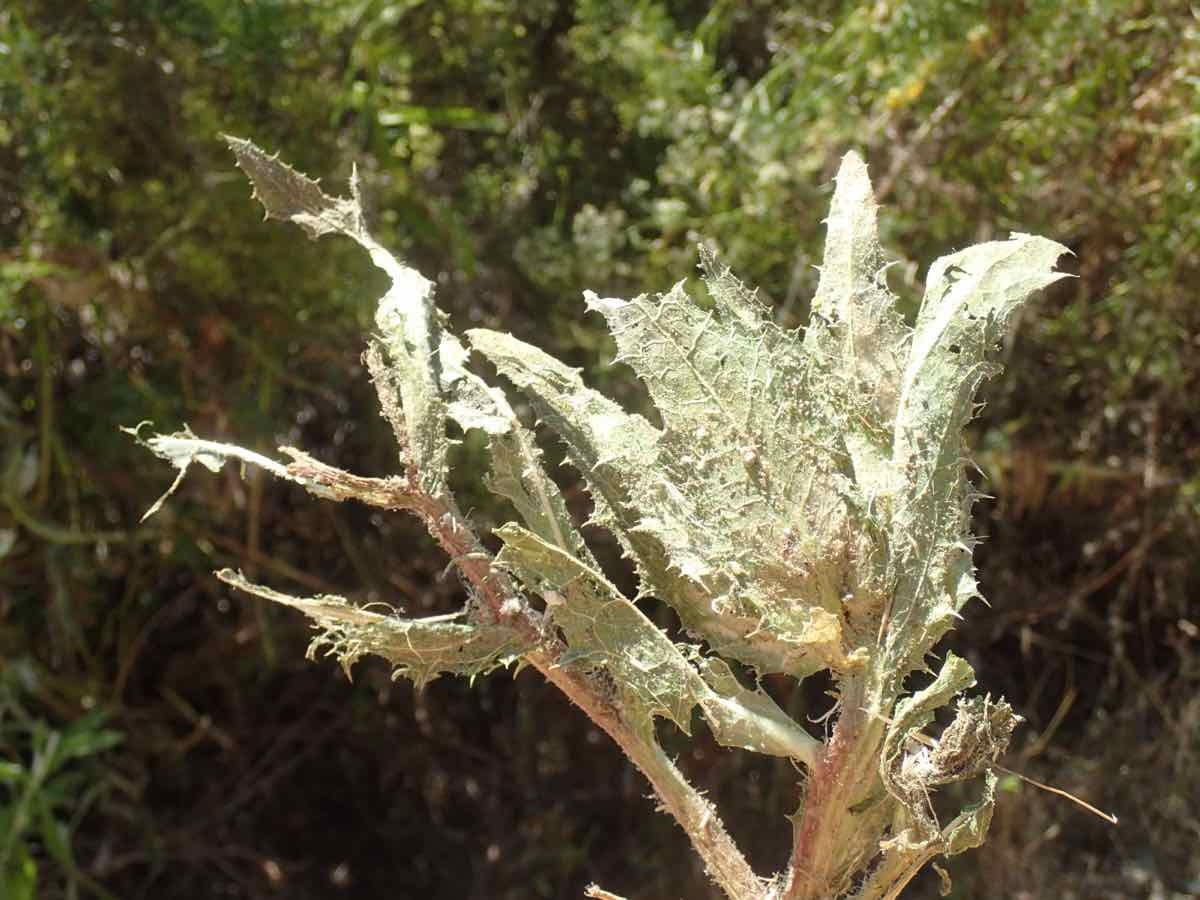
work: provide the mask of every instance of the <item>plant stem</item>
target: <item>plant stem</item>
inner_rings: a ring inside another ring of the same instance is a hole
[[[673,816],[689,838],[712,878],[732,900],[761,900],[766,889],[732,839],[713,807],[684,777],[652,737],[634,728],[601,687],[582,670],[558,665],[564,647],[544,632],[540,613],[530,608],[507,575],[495,569],[491,558],[450,497],[429,495],[401,479],[365,479],[325,465],[298,451],[283,448],[294,459],[285,476],[321,488],[336,500],[352,497],[389,508],[410,510],[425,522],[432,536],[456,564],[465,579],[471,584],[491,620],[518,629],[539,645],[525,658],[612,739],[647,778],[666,811]]]
[[[350,499],[386,509],[410,511],[420,519],[472,588],[477,602],[470,607],[469,616],[478,625],[502,625],[520,632],[534,648],[524,657],[601,728],[649,780],[664,809],[673,816],[689,838],[712,878],[732,900],[762,900],[769,887],[757,877],[721,822],[714,807],[685,779],[652,736],[632,724],[612,699],[608,690],[583,670],[558,664],[565,647],[544,625],[542,615],[531,607],[507,573],[496,568],[492,558],[449,494],[432,494],[422,490],[411,468],[406,477],[374,478],[357,476],[325,464],[294,448],[280,448],[292,461],[286,465],[238,446],[202,440],[189,436],[154,437],[149,443],[184,461],[183,469],[199,454],[222,460],[232,458],[264,469],[276,477],[298,483],[317,496],[339,502]],[[231,582],[245,589],[244,578]]]
[[[63,545],[82,545],[100,543],[109,543],[113,544],[136,541],[148,541],[156,539],[157,535],[148,533],[138,534],[131,532],[111,530],[91,531],[78,531],[39,519],[24,508],[16,497],[8,493],[0,493],[0,505],[7,508],[15,520],[32,534],[48,543]]]
[[[732,900],[761,900],[765,883],[757,877],[723,825],[713,805],[690,784],[653,738],[633,728],[607,695],[590,677],[576,669],[559,665],[562,649],[557,640],[548,641],[542,630],[540,616],[524,602],[515,586],[492,566],[491,555],[485,551],[450,500],[417,494],[419,499],[412,509],[425,520],[433,536],[453,559],[499,621],[525,630],[542,645],[525,658],[599,727],[610,736],[649,781],[662,804],[688,836],[712,878]]]
[[[845,893],[855,872],[861,871],[878,851],[878,838],[889,820],[892,806],[877,775],[885,727],[881,719],[863,709],[867,697],[872,695],[863,676],[847,678],[842,685],[843,709],[832,736],[811,772],[802,814],[796,829],[792,863],[782,896],[783,900],[827,900]]]
[[[43,300],[42,311],[35,319],[36,338],[35,353],[37,360],[39,392],[38,412],[39,422],[39,457],[37,485],[33,500],[34,508],[41,508],[49,495],[51,472],[51,461],[54,433],[54,376],[50,357],[49,336],[52,314]]]
[[[602,698],[584,674],[557,664],[557,654],[539,650],[526,657],[549,682],[556,686],[598,726],[607,733],[650,782],[665,810],[672,815],[688,836],[705,865],[707,872],[732,900],[762,900],[768,887],[753,871],[725,828],[712,804],[700,795],[652,738],[648,740],[633,730],[609,700]]]

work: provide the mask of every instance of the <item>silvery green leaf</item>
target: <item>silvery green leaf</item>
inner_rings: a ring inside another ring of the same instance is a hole
[[[218,472],[229,459],[264,469],[275,477],[299,484],[316,496],[328,499],[340,499],[337,494],[325,486],[293,473],[288,467],[257,452],[235,445],[198,438],[186,424],[181,431],[170,434],[152,434],[148,439],[141,436],[142,429],[153,423],[143,422],[132,428],[120,428],[149,450],[178,469],[178,474],[172,484],[143,515],[141,521],[145,521],[159,511],[164,503],[180,486],[191,464],[198,463],[213,472]]]
[[[998,368],[993,362],[995,344],[1003,337],[1012,310],[1032,293],[1066,276],[1052,268],[1067,248],[1038,236],[1014,235],[1008,240],[981,244],[938,260],[930,269],[925,295],[904,365],[893,437],[893,466],[904,478],[895,498],[892,537],[895,590],[888,644],[899,669],[912,669],[951,625],[966,602],[977,594],[972,557],[974,541],[969,532],[970,509],[975,497],[964,473],[967,458],[962,433],[973,414],[974,396],[982,380]]]
[[[480,430],[490,437],[511,433],[513,422],[501,391],[492,387],[468,369],[468,352],[458,337],[444,331],[440,335],[439,357],[442,373],[442,383],[448,400],[447,413],[464,431]]]
[[[918,802],[914,796],[914,787],[925,788],[924,784],[912,786],[903,783],[903,762],[910,736],[922,729],[933,720],[935,712],[975,683],[975,675],[967,661],[949,652],[934,681],[923,689],[897,703],[887,727],[881,756],[880,773],[884,783],[898,800],[914,807],[914,812],[923,813],[923,809],[915,809]]]
[[[962,691],[974,685],[975,681],[974,671],[965,660],[950,651],[933,682],[914,694],[899,701],[896,705],[889,728],[889,741],[895,746],[912,732],[918,731],[932,721],[935,711],[944,706]]]
[[[226,135],[226,142],[253,186],[253,195],[264,207],[266,218],[292,222],[300,226],[314,239],[330,233],[341,233],[359,239],[367,234],[358,197],[347,198],[332,197],[324,193],[318,183],[279,159],[278,154],[269,155],[251,141]]]
[[[142,442],[147,448],[179,470],[184,470],[193,462],[198,463],[214,473],[220,471],[227,459],[237,455],[235,446],[199,439],[186,424],[181,431],[169,434],[155,434],[144,440],[140,437],[140,429],[148,423],[143,423],[132,429],[122,429]],[[261,464],[269,466],[269,462]]]
[[[540,463],[541,455],[530,432],[518,423],[510,433],[492,438],[492,470],[487,482],[489,489],[511,501],[528,528],[548,543],[569,553],[586,565],[597,565],[581,534],[572,521],[561,492]]]
[[[996,773],[990,769],[985,771],[983,793],[979,800],[963,809],[942,831],[941,838],[944,855],[951,856],[982,845],[985,839],[993,815],[995,803],[995,791],[998,779]]]
[[[838,421],[858,486],[866,498],[892,491],[894,474],[890,466],[892,430],[900,381],[900,359],[908,331],[895,307],[896,298],[886,285],[887,260],[878,238],[877,205],[864,161],[856,153],[847,153],[836,176],[836,187],[827,221],[827,234],[818,287],[812,306],[812,319],[805,337],[805,347],[824,376],[825,416]]]
[[[507,525],[497,532],[506,541],[496,563],[510,569],[527,588],[543,595],[551,622],[563,631],[570,649],[563,661],[608,670],[620,693],[625,714],[648,734],[653,715],[672,719],[684,732],[690,731],[691,711],[698,704],[720,745],[791,758],[812,765],[820,743],[795,723],[762,691],[743,688],[726,663],[716,657],[700,660],[700,675],[684,653],[698,659],[695,649],[678,647],[599,572],[519,526]]]
[[[990,770],[985,773],[982,795],[978,801],[967,806],[945,826],[938,830],[931,816],[918,823],[902,810],[893,826],[900,828],[878,844],[882,854],[875,866],[852,896],[853,900],[893,900],[897,895],[897,890],[911,879],[913,874],[939,854],[951,856],[982,845],[994,811],[997,776]],[[929,802],[927,797],[922,797],[923,804]],[[903,822],[913,823],[901,828]]]
[[[700,662],[700,671],[711,692],[701,697],[699,701],[703,713],[717,741],[723,746],[738,747],[760,753],[794,759],[812,767],[822,744],[794,721],[761,689],[753,690],[743,687],[726,662],[710,656]]]
[[[541,464],[541,454],[532,432],[522,424],[501,389],[489,386],[467,368],[467,351],[456,337],[443,332],[441,351],[443,378],[449,400],[448,413],[464,430],[479,429],[487,435],[491,459],[491,472],[487,482],[489,489],[511,502],[529,529],[546,541],[571,553],[586,564],[595,567],[596,563],[570,516],[560,490]]]
[[[522,527],[510,523],[496,532],[506,542],[495,562],[513,572],[527,589],[541,594],[546,601],[548,617],[566,635],[571,660],[592,668],[608,670],[617,686],[626,718],[646,734],[651,735],[653,716],[669,718],[685,732],[690,732],[691,712],[704,685],[678,647],[599,572]]]
[[[472,346],[526,394],[539,417],[565,441],[569,459],[580,470],[596,501],[595,521],[613,531],[636,562],[643,581],[642,591],[672,604],[689,631],[708,640],[715,650],[767,671],[787,671],[800,674],[849,660],[842,647],[840,622],[833,612],[795,603],[778,584],[802,577],[785,566],[772,568],[774,584],[759,589],[748,566],[754,556],[740,549],[731,556],[709,557],[705,548],[730,545],[718,535],[700,532],[705,520],[685,471],[697,467],[659,446],[665,436],[641,416],[631,414],[584,384],[577,372],[535,347],[498,332],[475,330],[468,333]],[[700,498],[704,508],[720,518],[719,482],[710,501]],[[836,610],[836,594],[827,593],[826,600]],[[775,629],[772,614],[784,621]]]
[[[406,619],[361,608],[336,595],[294,597],[248,581],[239,572],[225,569],[216,573],[221,580],[242,591],[304,612],[321,631],[310,647],[310,656],[320,653],[335,656],[348,675],[354,663],[367,654],[382,656],[395,667],[394,675],[410,678],[419,688],[443,674],[475,676],[515,662],[531,646],[514,630],[499,625],[478,625],[455,621],[456,616],[415,619]]]
[[[263,204],[267,217],[296,223],[313,238],[337,232],[355,240],[370,254],[372,261],[390,277],[390,287],[378,303],[375,320],[380,333],[379,342],[392,369],[402,405],[406,429],[397,435],[409,463],[417,467],[422,489],[436,497],[445,491],[445,459],[448,446],[445,430],[446,411],[440,381],[438,349],[441,326],[433,298],[434,284],[400,261],[371,237],[365,225],[355,172],[351,180],[351,198],[325,195],[319,184],[246,140],[226,136],[227,143],[254,186],[254,196]]]

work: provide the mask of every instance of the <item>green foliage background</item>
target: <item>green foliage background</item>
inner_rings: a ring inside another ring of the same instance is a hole
[[[419,527],[404,519],[309,502],[299,490],[229,473],[195,477],[149,526],[136,523],[169,478],[116,430],[145,418],[267,450],[288,442],[350,470],[383,475],[396,458],[359,358],[380,276],[348,245],[299,246],[294,230],[264,225],[217,133],[249,134],[311,174],[363,171],[378,238],[435,280],[457,327],[503,327],[588,370],[590,382],[636,408],[645,397],[581,302],[582,288],[619,296],[662,289],[692,272],[702,236],[794,326],[807,313],[835,162],[852,147],[871,163],[897,292],[912,300],[933,257],[1014,230],[1044,234],[1072,247],[1077,279],[1055,287],[1023,314],[972,438],[990,502],[979,507],[981,584],[993,608],[974,607],[950,644],[1027,717],[1008,764],[1120,814],[1116,829],[1015,782],[1000,803],[987,846],[952,863],[957,898],[1200,896],[1200,566],[1200,303],[1200,21],[1186,2],[733,3],[454,0],[436,3],[189,0],[79,3],[32,0],[0,11],[0,883],[11,897],[574,897],[590,879],[631,897],[710,896],[681,835],[643,799],[647,788],[600,735],[534,676],[436,683],[417,696],[375,664],[360,663],[354,684],[302,658],[308,632],[299,616],[230,596],[210,572],[226,564],[287,590],[341,592],[420,613],[453,609],[457,587]],[[763,871],[783,862],[791,770],[702,743],[679,763],[725,808],[730,827]],[[815,683],[780,701],[818,717],[830,703]],[[460,447],[457,482],[470,485],[480,448]],[[776,833],[745,831],[766,809],[779,811]],[[934,876],[909,894],[936,896]]]

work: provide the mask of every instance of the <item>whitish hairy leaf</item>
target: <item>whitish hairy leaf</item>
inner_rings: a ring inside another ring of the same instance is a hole
[[[934,712],[962,691],[974,685],[975,681],[974,671],[965,660],[950,651],[947,656],[934,681],[926,687],[912,695],[901,700],[896,704],[889,730],[889,741],[894,748],[899,748],[908,735],[932,722]]]
[[[855,667],[864,654],[846,641],[840,616],[842,597],[853,583],[846,559],[856,551],[847,501],[849,455],[838,427],[818,428],[820,404],[798,334],[780,331],[750,292],[703,248],[704,279],[714,305],[706,310],[691,299],[681,285],[659,297],[642,296],[629,301],[588,296],[589,307],[604,314],[619,346],[619,360],[631,365],[647,385],[665,423],[653,468],[639,467],[639,529],[662,543],[668,563],[709,590],[708,605],[720,614],[721,625],[739,639],[718,644],[720,650],[768,671],[783,670],[800,676],[824,666],[842,670]],[[775,637],[775,647],[756,646],[755,636],[766,631]],[[696,629],[707,636],[703,622]]]
[[[877,221],[878,206],[871,186],[865,162],[856,153],[847,153],[834,180],[837,186],[826,223],[827,234],[818,287],[812,303],[812,312],[826,319],[845,322],[856,318],[855,307],[876,283],[876,277],[887,261],[879,244]]]
[[[951,855],[982,844],[993,812],[996,777],[989,765],[1004,751],[1017,720],[1006,703],[992,704],[986,698],[960,702],[959,714],[938,741],[912,739],[933,720],[935,711],[975,683],[974,674],[967,662],[950,653],[933,683],[914,695],[897,703],[885,735],[879,772],[883,783],[897,808],[892,824],[892,836],[879,844],[883,856],[856,896],[865,900],[894,896],[889,886],[907,881],[911,874],[938,854]],[[939,825],[930,799],[937,786],[975,777],[982,769],[985,779],[982,797],[966,807],[944,827]]]
[[[823,374],[817,378],[826,389],[818,393],[827,419],[838,422],[859,490],[866,502],[893,489],[894,475],[890,467],[891,437],[899,387],[902,351],[909,332],[895,308],[896,299],[886,285],[887,260],[878,239],[877,206],[864,161],[854,153],[846,154],[836,178],[836,187],[827,223],[827,235],[818,288],[812,304],[812,320],[805,337],[805,348]]]
[[[700,699],[701,708],[718,742],[724,746],[743,748],[755,752],[794,759],[812,766],[822,745],[794,721],[761,689],[751,690],[743,687],[727,664],[718,658],[707,658],[699,663],[703,678],[712,691]]]
[[[716,658],[700,659],[696,648],[677,645],[598,571],[521,527],[510,524],[497,531],[506,543],[496,562],[512,571],[527,589],[541,594],[546,601],[548,617],[566,636],[569,648],[559,664],[573,663],[609,672],[621,696],[623,711],[630,722],[651,737],[651,719],[658,715],[674,722],[688,733],[693,709],[698,704],[719,744],[793,759],[812,765],[820,744],[789,718],[764,692],[743,688],[725,662]],[[696,659],[700,672],[690,662]]]
[[[294,597],[248,581],[238,572],[225,568],[216,574],[222,581],[250,594],[300,610],[311,618],[320,631],[310,647],[310,656],[320,653],[335,656],[348,675],[354,663],[364,655],[371,654],[383,657],[395,667],[395,675],[410,678],[419,688],[443,674],[475,676],[515,662],[530,647],[516,631],[497,625],[475,625],[452,621],[457,616],[420,619],[405,619],[372,611],[350,604],[345,598],[335,595]]]
[[[961,434],[996,341],[1017,302],[1059,277],[1051,269],[1064,248],[1044,239],[1021,236],[954,254],[934,266],[916,331],[904,326],[886,283],[874,198],[863,160],[849,153],[840,168],[828,223],[828,239],[811,323],[803,336],[777,328],[753,294],[702,249],[709,306],[693,302],[681,282],[665,295],[624,300],[587,295],[588,307],[606,317],[620,356],[644,380],[664,422],[661,431],[584,386],[577,373],[543,353],[503,334],[472,332],[471,343],[529,396],[541,419],[560,435],[597,499],[597,521],[613,530],[636,560],[644,591],[675,605],[686,627],[721,652],[763,669],[802,675],[823,667],[845,672],[861,666],[881,637],[898,680],[920,662],[975,590],[966,517],[972,496],[963,474]]]
[[[985,838],[994,810],[997,776],[990,770],[985,773],[983,790],[980,799],[966,807],[939,832],[931,818],[903,828],[878,844],[882,854],[874,869],[853,895],[854,900],[891,900],[897,896],[897,887],[906,884],[917,871],[938,855],[951,856],[981,845]],[[949,879],[943,871],[943,884],[948,885]],[[923,796],[922,801],[928,803],[928,798]],[[905,819],[902,812],[899,822]]]
[[[1052,268],[1067,248],[1043,238],[1015,234],[1010,240],[985,243],[937,260],[931,268],[925,295],[905,363],[893,436],[893,466],[904,478],[896,499],[892,533],[896,586],[889,649],[903,670],[912,669],[952,624],[962,606],[977,593],[971,551],[975,543],[969,532],[969,514],[974,497],[965,475],[966,454],[962,434],[973,413],[974,396],[982,379],[999,369],[990,359],[1014,309],[1030,294],[1066,276]]]
[[[560,490],[541,465],[541,453],[530,430],[521,423],[501,389],[491,387],[466,368],[466,350],[456,337],[443,332],[441,350],[444,383],[449,397],[448,414],[465,430],[479,429],[487,435],[492,464],[491,475],[487,482],[489,489],[511,502],[529,529],[548,543],[569,553],[593,568],[598,566],[570,516]]]
[[[738,568],[736,559],[725,569],[713,569],[701,541],[690,547],[697,510],[693,499],[660,464],[660,432],[640,416],[630,414],[582,382],[579,373],[535,347],[498,332],[475,330],[468,333],[472,346],[526,393],[539,417],[565,441],[570,460],[584,476],[596,501],[595,521],[611,529],[634,558],[645,583],[642,589],[674,605],[687,629],[706,638],[716,650],[768,671],[808,672],[821,667],[816,657],[843,664],[840,623],[834,613],[803,607],[787,610],[789,627],[770,628],[766,611],[755,602],[750,574]],[[709,544],[720,539],[706,534]]]
[[[886,733],[879,773],[891,793],[919,814],[923,808],[919,805],[924,800],[915,796],[914,786],[905,783],[903,777],[903,760],[910,735],[919,731],[931,722],[936,711],[975,683],[975,673],[966,661],[950,652],[936,678],[928,687],[897,703]]]
[[[943,829],[941,837],[942,853],[947,856],[954,855],[981,846],[985,839],[993,815],[995,802],[995,791],[998,779],[994,771],[989,769],[984,774],[984,786],[982,795],[978,801],[969,805]]]
[[[356,184],[352,182],[353,196],[349,198],[331,197],[323,192],[318,184],[279,159],[278,154],[270,155],[248,140],[226,135],[225,139],[241,167],[253,184],[255,197],[263,206],[267,218],[293,222],[301,227],[314,239],[329,233],[342,233],[358,239],[368,237],[363,220]]]
[[[181,431],[166,435],[152,434],[148,439],[141,436],[142,429],[153,423],[143,422],[133,428],[121,428],[124,432],[131,435],[141,444],[179,470],[174,482],[143,515],[141,521],[145,521],[159,511],[164,503],[177,490],[192,463],[197,463],[216,473],[230,459],[262,468],[276,477],[302,485],[314,495],[327,499],[341,500],[338,495],[325,486],[295,475],[284,465],[263,455],[239,446],[198,438],[186,425]]]
[[[619,691],[625,716],[646,735],[652,735],[652,716],[662,716],[675,722],[684,732],[690,732],[691,711],[697,701],[696,692],[703,684],[679,648],[599,572],[517,525],[508,524],[496,532],[506,543],[495,562],[512,571],[527,588],[538,592],[546,599],[548,616],[565,633],[570,650],[561,663],[573,662],[610,672]]]
[[[254,196],[263,204],[267,217],[296,223],[313,238],[336,232],[352,238],[368,251],[373,262],[389,276],[392,285],[378,303],[375,320],[403,408],[405,430],[396,434],[405,454],[405,462],[416,467],[422,489],[435,497],[445,492],[445,458],[448,445],[445,429],[446,412],[440,381],[438,350],[441,326],[433,298],[433,283],[397,259],[373,239],[366,228],[355,174],[351,181],[351,198],[332,197],[324,193],[316,182],[265,152],[249,141],[227,136],[226,141],[254,186]]]

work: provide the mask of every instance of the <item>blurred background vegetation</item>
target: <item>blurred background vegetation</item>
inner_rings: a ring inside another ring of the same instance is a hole
[[[868,157],[881,202],[894,286],[911,312],[935,256],[1019,229],[1068,243],[1078,278],[1053,289],[1024,311],[971,438],[989,500],[976,510],[984,594],[951,644],[1027,717],[1007,764],[1120,814],[1117,828],[1011,780],[984,849],[950,861],[954,898],[1176,898],[1200,896],[1200,259],[1200,21],[1189,2],[997,0],[849,3],[382,0],[26,0],[0,9],[0,895],[10,898],[569,898],[591,880],[632,898],[713,897],[679,832],[645,800],[648,789],[604,738],[533,675],[434,684],[419,696],[376,663],[360,663],[352,685],[330,664],[304,661],[308,628],[298,615],[230,595],[210,573],[228,564],[286,591],[332,591],[421,613],[449,611],[461,601],[429,539],[409,520],[320,503],[252,473],[195,474],[155,520],[137,520],[174,475],[116,430],[145,419],[266,450],[286,442],[353,471],[391,473],[396,455],[359,358],[382,278],[349,242],[306,243],[297,230],[264,224],[217,133],[248,135],[339,190],[354,161],[363,173],[378,237],[435,280],[455,324],[504,327],[588,369],[590,380],[635,406],[642,396],[581,304],[581,288],[622,295],[661,289],[694,272],[696,242],[706,239],[795,326],[805,320],[835,163],[851,147]],[[795,800],[791,768],[717,749],[702,736],[680,763],[727,811],[727,821],[762,872],[783,864]],[[458,481],[470,486],[482,459],[472,443],[461,448]],[[906,896],[936,897],[932,875]],[[487,497],[464,489],[486,519]]]

